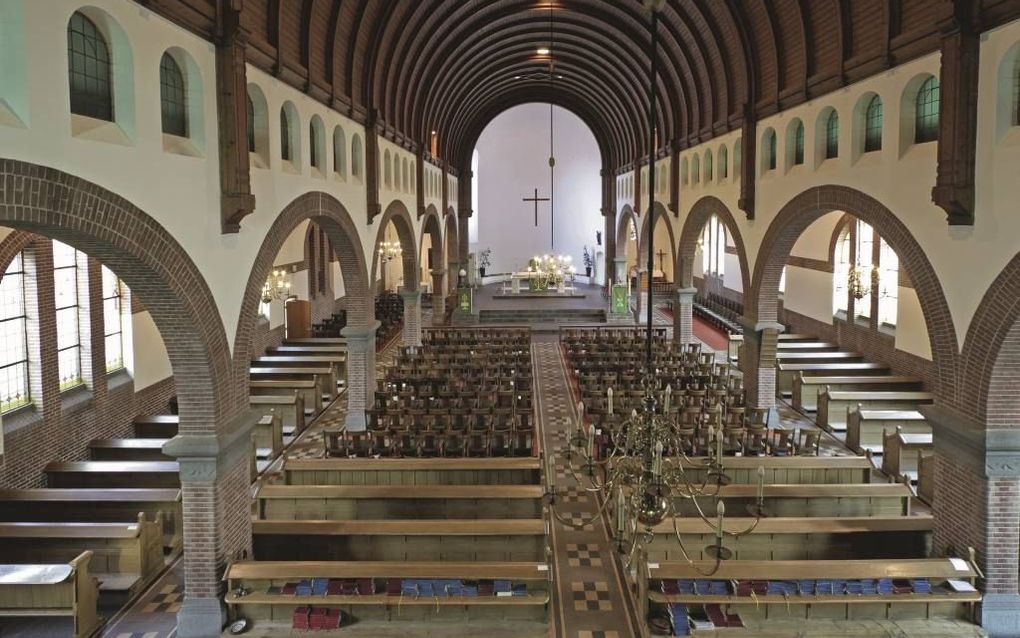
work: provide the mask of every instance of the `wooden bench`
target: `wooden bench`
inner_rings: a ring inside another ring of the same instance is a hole
[[[932,515],[907,516],[819,517],[771,517],[761,519],[748,535],[725,538],[725,546],[734,552],[733,560],[804,560],[924,556],[935,524]],[[688,556],[697,560],[710,560],[704,549],[715,544],[714,519],[711,525],[699,517],[685,517],[674,520],[670,518],[655,527],[654,531],[661,541],[646,545],[648,559],[654,561],[683,560],[683,553],[674,536],[679,532]],[[733,532],[749,529],[756,521],[739,515],[725,518],[724,529]]]
[[[97,632],[102,623],[97,613],[98,592],[97,583],[90,572],[91,551],[86,551],[64,564],[32,564],[0,565],[0,617],[70,617],[72,621],[72,637],[77,638],[88,638]]]
[[[144,438],[130,438],[126,439],[93,439],[89,444],[90,457],[94,460],[101,461],[169,461],[174,459],[162,453],[163,446],[168,439]]]
[[[135,436],[139,438],[146,438],[169,439],[177,435],[179,424],[179,415],[152,415],[146,416],[136,417],[133,422]]]
[[[781,352],[796,352],[800,351],[811,352],[830,352],[839,349],[839,345],[823,341],[805,340],[783,340],[778,342],[777,349]]]
[[[348,352],[345,344],[336,345],[304,344],[285,344],[280,346],[269,348],[266,352],[271,355],[288,356],[313,355],[329,354],[334,355],[344,355]]]
[[[918,470],[917,493],[918,497],[930,505],[934,503],[935,479],[936,466],[937,460],[934,454],[928,455],[920,454],[917,462]]]
[[[818,404],[816,416],[816,424],[827,431],[843,431],[847,429],[848,416],[851,411],[858,408],[869,409],[884,409],[897,410],[910,409],[921,404],[931,404],[935,396],[929,392],[913,391],[838,391],[826,389],[818,393]]]
[[[134,520],[140,511],[154,521],[158,513],[162,513],[164,546],[173,550],[181,549],[183,539],[183,523],[181,489],[112,488],[102,489],[74,488],[0,489],[0,521],[13,522],[23,521],[28,517],[35,521],[58,522],[121,522]]]
[[[797,333],[784,333],[786,332],[778,334],[778,342],[807,341],[812,341],[817,340],[815,336]]]
[[[299,392],[289,395],[266,395],[249,397],[249,403],[252,410],[263,416],[277,416],[282,423],[282,432],[284,436],[296,436],[303,432],[310,416],[306,410],[303,395]]]
[[[62,562],[72,560],[86,550],[92,552],[90,569],[100,582],[100,591],[125,592],[131,597],[138,593],[161,572],[164,566],[162,535],[164,522],[158,514],[155,521],[146,521],[144,514],[139,513],[135,522],[108,523],[104,522],[81,523],[71,522],[12,522],[0,523],[0,563]]]
[[[252,524],[254,556],[260,560],[384,560],[389,561],[426,560],[532,561],[544,559],[547,551],[546,524],[542,518],[526,519],[334,520],[254,520]]]
[[[872,362],[859,361],[857,362],[822,363],[789,362],[777,363],[777,396],[786,396],[792,394],[794,376],[799,373],[809,376],[864,375],[872,374],[879,375],[889,373],[889,367],[883,364]]]
[[[346,354],[315,354],[311,355],[297,354],[295,355],[264,355],[252,362],[252,368],[259,367],[283,367],[312,368],[331,367],[334,371],[334,376],[336,380],[346,379]]]
[[[225,601],[233,617],[244,617],[252,620],[255,628],[289,630],[293,612],[298,606],[323,605],[340,608],[359,619],[359,629],[372,628],[371,623],[448,621],[479,622],[477,635],[483,635],[493,619],[514,620],[515,635],[530,638],[548,635],[547,610],[550,600],[550,566],[544,562],[517,562],[453,561],[433,562],[411,561],[387,562],[285,561],[247,561],[230,564],[224,574],[228,584]],[[506,580],[527,585],[527,595],[511,596],[432,596],[386,595],[387,581],[396,581],[397,585],[404,579],[472,581]],[[268,591],[300,580],[315,579],[367,579],[376,593],[356,595],[328,594],[324,596],[298,597]],[[249,592],[242,597],[237,592],[242,588]],[[379,626],[379,633],[388,633]]]
[[[863,359],[863,355],[856,352],[837,351],[829,352],[807,352],[779,350],[776,355],[776,362],[781,363],[799,362],[806,363],[830,363],[851,362],[858,361]]]
[[[324,399],[328,402],[334,401],[337,394],[336,387],[324,387],[319,376],[307,379],[291,380],[255,380],[249,381],[249,391],[252,396],[273,395],[300,393],[303,397],[306,408],[312,408],[314,416],[322,411]]]
[[[776,561],[744,560],[723,561],[708,579],[726,582],[729,589],[731,581],[814,581],[822,579],[858,580],[863,579],[923,579],[935,586],[932,593],[868,594],[818,594],[785,596],[764,594],[754,596],[736,595],[731,588],[726,595],[663,594],[658,584],[661,580],[702,579],[716,567],[714,561],[694,561],[647,562],[639,565],[639,600],[654,613],[661,613],[663,604],[678,603],[694,606],[709,604],[721,604],[725,613],[738,614],[748,627],[746,635],[774,634],[769,629],[775,630],[771,621],[791,621],[796,630],[793,635],[800,635],[812,619],[840,620],[929,619],[937,618],[967,620],[973,618],[973,605],[981,601],[981,593],[945,591],[940,587],[950,579],[971,582],[980,574],[970,561],[943,559],[822,560],[780,560]]]
[[[281,419],[274,409],[270,409],[270,413],[260,416],[253,433],[253,439],[256,447],[254,457],[258,459],[275,460],[284,450],[284,427]]]
[[[882,450],[882,432],[893,431],[899,428],[905,433],[931,433],[931,428],[922,414],[916,410],[895,410],[867,409],[857,406],[847,416],[846,444],[850,449],[862,454],[868,451],[881,454]]]
[[[931,432],[923,433],[904,433],[900,427],[895,431],[883,434],[883,452],[881,470],[891,479],[897,481],[904,477],[915,483],[918,477],[918,456],[922,454],[934,454],[933,436]]]
[[[753,485],[758,481],[758,467],[764,468],[764,481],[765,485],[778,484],[857,484],[870,482],[873,466],[866,456],[806,456],[764,457],[748,456],[746,457],[726,457],[725,462],[726,471],[733,483]],[[705,459],[701,457],[693,457],[691,466],[685,463],[685,472],[692,483],[698,484],[705,479]]]
[[[860,483],[856,484],[769,484],[762,487],[763,501],[770,517],[827,517],[902,516],[911,514],[912,491],[904,485],[897,483]],[[734,483],[720,487],[718,497],[726,501],[726,510],[734,515],[743,516],[749,506],[757,502],[758,484],[738,484]],[[682,516],[698,517],[697,509],[691,499],[676,497],[675,504]]]
[[[345,337],[308,337],[304,338],[287,338],[282,341],[282,346],[340,346],[346,348],[347,340]]]
[[[338,458],[316,459],[286,459],[283,467],[287,484],[293,485],[541,485],[540,460],[536,457],[513,457],[509,458],[434,458],[422,459],[384,458],[354,459]]]
[[[129,461],[78,461],[76,462],[50,462],[44,469],[49,487],[68,488],[120,488],[125,487],[148,488],[180,488],[180,482],[178,462],[160,461],[141,462]]]
[[[921,380],[915,377],[900,375],[806,375],[801,371],[794,375],[792,391],[792,404],[795,409],[802,412],[817,410],[817,398],[820,391],[827,387],[834,391],[879,390],[909,391],[920,390],[923,384]]]
[[[362,486],[340,485],[301,485],[297,486],[268,484],[260,487],[256,495],[258,518],[269,520],[443,519],[500,518],[536,518],[542,515],[544,489],[538,485],[433,485],[423,486],[383,485]],[[875,484],[881,488],[889,485]]]
[[[249,371],[250,382],[273,380],[317,380],[323,388],[338,388],[338,382],[334,366],[314,367],[274,366],[272,367],[251,367]]]

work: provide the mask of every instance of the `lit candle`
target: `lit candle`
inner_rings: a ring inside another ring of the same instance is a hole
[[[617,536],[620,541],[625,537],[627,526],[627,504],[623,486],[617,487],[617,515],[616,524]]]
[[[547,456],[547,465],[546,476],[550,494],[555,494],[556,484],[555,457],[551,454]]]
[[[721,426],[717,431],[717,436],[716,440],[717,446],[717,458],[721,464],[723,453],[723,444],[724,434],[723,429]]]
[[[577,404],[577,408],[578,414],[580,419],[583,420],[584,416],[584,405],[583,401],[579,401]]]
[[[608,415],[613,416],[613,390],[610,386],[607,390],[607,403],[608,401],[607,411]]]
[[[668,415],[670,407],[670,401],[672,393],[671,386],[667,384],[665,391],[663,413]]]
[[[652,468],[652,474],[657,482],[661,476],[662,468],[663,444],[660,440],[655,444]]]
[[[760,506],[763,502],[763,495],[764,487],[763,489],[764,482],[765,470],[763,466],[759,466],[757,471],[758,477],[758,503]]]
[[[588,431],[588,457],[590,460],[594,460],[595,436],[595,428],[594,424],[590,424]]]
[[[719,546],[721,545],[723,534],[723,524],[725,513],[725,508],[724,501],[720,499],[717,505],[717,526],[716,535]]]
[[[711,445],[714,440],[715,442],[715,429],[713,425],[709,425],[708,430],[707,441],[706,439],[707,450],[705,450],[705,454],[711,456]]]

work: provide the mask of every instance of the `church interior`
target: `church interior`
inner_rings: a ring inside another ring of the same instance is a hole
[[[0,636],[20,638],[193,638],[321,635],[384,638],[631,638],[661,636],[976,638],[1020,635],[1020,0],[0,0]]]

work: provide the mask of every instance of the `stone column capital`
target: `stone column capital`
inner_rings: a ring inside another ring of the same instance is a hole
[[[349,350],[356,348],[362,348],[370,342],[373,349],[375,347],[374,343],[377,330],[381,325],[381,321],[375,320],[367,326],[346,326],[341,330],[341,334],[347,341],[347,345]]]
[[[677,298],[680,303],[692,304],[698,292],[697,288],[692,287],[690,288],[681,288],[677,289]]]
[[[416,289],[412,290],[402,289],[399,294],[403,299],[405,304],[409,303],[414,304],[420,303],[421,295],[422,294],[420,289]]]
[[[918,406],[919,410],[931,425],[936,449],[956,462],[967,466],[982,477],[990,479],[1020,479],[1020,429],[989,429],[975,418],[945,406],[935,404]]]
[[[179,464],[182,483],[213,483],[223,470],[232,467],[239,457],[250,453],[250,437],[261,416],[250,409],[229,423],[222,433],[212,434],[179,434],[168,441],[163,447],[164,454],[176,458]]]

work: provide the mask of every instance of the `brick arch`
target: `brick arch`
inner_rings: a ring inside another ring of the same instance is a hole
[[[380,219],[376,239],[374,244],[371,274],[373,285],[377,276],[378,266],[378,247],[383,240],[387,224],[393,223],[396,230],[402,251],[401,256],[404,278],[404,289],[409,291],[418,289],[418,282],[419,264],[413,224],[409,211],[400,200],[394,200],[387,207]]]
[[[1020,398],[1016,391],[1020,384],[1020,283],[1020,253],[1011,260],[986,291],[967,332],[961,357],[960,389],[958,395],[958,406],[968,414],[975,416],[990,428],[1016,428],[1020,422]]]
[[[56,169],[16,160],[4,159],[0,161],[0,225],[59,240],[97,259],[116,273],[149,310],[165,344],[174,373],[180,408],[180,434],[214,434],[217,428],[248,407],[232,383],[229,347],[219,312],[208,285],[184,249],[157,221],[123,198],[98,185]]]
[[[625,257],[626,246],[629,239],[629,231],[632,225],[636,227],[637,220],[637,216],[630,205],[625,205],[619,215],[616,233],[616,245],[618,249],[623,248],[623,255],[618,254],[617,257]]]
[[[445,225],[444,238],[446,242],[446,269],[449,270],[450,264],[460,264],[459,247],[459,232],[457,215],[452,206],[447,212],[445,219]],[[448,281],[454,281],[453,277],[455,273],[448,273]]]
[[[678,249],[678,258],[679,270],[678,283],[681,288],[693,288],[693,264],[698,242],[706,225],[714,214],[723,222],[727,232],[734,241],[740,267],[742,286],[745,296],[750,289],[750,279],[751,275],[744,242],[735,218],[732,213],[722,201],[714,196],[705,196],[695,202],[687,216],[682,229]]]
[[[344,206],[329,194],[318,192],[309,192],[298,197],[283,209],[267,232],[254,261],[242,301],[234,347],[234,364],[233,371],[238,387],[247,390],[248,374],[251,359],[252,338],[263,286],[272,269],[273,263],[287,238],[304,220],[312,221],[325,232],[338,259],[346,292],[348,326],[367,327],[374,322],[374,306],[369,288],[362,243],[355,224]]]
[[[657,200],[654,205],[656,227],[660,224],[665,223],[670,244],[668,251],[673,261],[673,268],[674,278],[678,277],[679,269],[674,231],[668,217],[668,210]],[[638,242],[637,249],[639,269],[646,267],[648,258],[646,251],[649,244],[647,240],[649,236],[649,221],[653,216],[647,213],[641,221],[641,226],[638,235]]]
[[[777,318],[778,290],[781,273],[794,245],[805,229],[825,214],[835,211],[843,211],[871,225],[888,243],[897,254],[917,292],[928,331],[939,386],[933,389],[941,399],[952,400],[958,377],[959,352],[952,317],[938,278],[924,251],[904,224],[885,205],[860,191],[844,186],[827,185],[809,189],[796,196],[780,210],[763,237],[756,263],[751,286],[745,290],[745,312],[749,318],[758,322],[775,322]],[[758,364],[763,367],[767,363],[763,358]]]
[[[423,241],[426,234],[430,236],[434,252],[437,256],[442,254],[444,246],[443,241],[442,225],[439,217],[438,210],[431,203],[426,209],[425,214],[422,219],[421,231],[418,243],[419,249],[419,253],[423,253]]]
[[[29,232],[15,230],[0,242],[0,280],[2,280],[3,274],[16,256],[32,243],[40,237]]]

